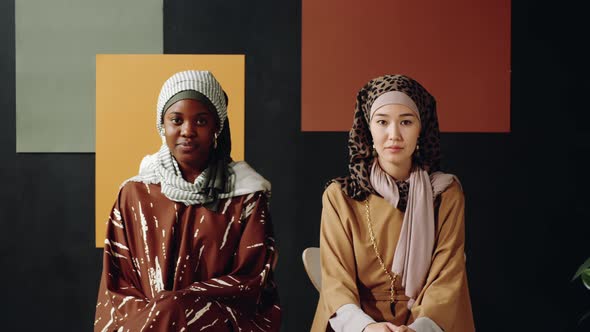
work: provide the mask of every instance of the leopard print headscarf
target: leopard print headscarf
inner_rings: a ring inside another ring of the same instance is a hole
[[[350,197],[357,200],[364,200],[369,194],[376,193],[371,185],[369,176],[372,163],[374,159],[372,152],[373,141],[369,127],[371,106],[376,99],[385,92],[398,91],[406,94],[412,99],[418,108],[422,127],[418,141],[420,147],[419,152],[414,153],[413,160],[413,166],[420,167],[430,173],[438,171],[440,167],[440,135],[436,110],[436,102],[434,98],[425,88],[412,78],[402,75],[385,75],[371,80],[358,92],[356,102],[353,125],[350,131],[348,140],[349,156],[349,176],[338,178],[331,181],[340,183],[344,192]]]

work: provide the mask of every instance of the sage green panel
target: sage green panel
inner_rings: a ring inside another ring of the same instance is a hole
[[[95,54],[161,54],[163,50],[163,0],[16,0],[15,5],[16,45],[16,118],[17,152],[95,152]]]

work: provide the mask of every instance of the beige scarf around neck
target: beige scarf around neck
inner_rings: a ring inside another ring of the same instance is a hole
[[[393,259],[392,272],[401,276],[406,295],[411,298],[408,304],[408,309],[412,306],[423,287],[429,270],[435,243],[434,199],[455,181],[459,182],[455,175],[438,172],[431,174],[420,168],[414,168],[410,174],[408,199],[400,235]],[[381,168],[376,158],[370,171],[370,182],[375,191],[396,208],[399,201],[399,191],[394,179]]]

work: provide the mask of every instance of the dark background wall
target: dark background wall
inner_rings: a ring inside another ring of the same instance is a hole
[[[569,282],[577,267],[590,255],[588,248],[590,230],[585,155],[590,151],[587,118],[588,105],[582,98],[588,87],[581,60],[587,59],[581,52],[589,30],[575,6],[567,2],[512,1],[512,63],[511,134],[444,133],[442,139],[445,168],[461,178],[466,194],[468,272],[477,331],[589,331],[590,324],[577,326],[577,320],[590,306],[590,292],[578,282]],[[273,183],[272,211],[280,254],[277,275],[283,309],[283,331],[309,331],[318,295],[303,270],[301,251],[308,246],[317,246],[322,187],[328,179],[346,173],[346,133],[300,133],[300,91],[301,1],[168,1],[164,1],[164,53],[246,54],[246,160]],[[0,330],[37,331],[91,331],[101,264],[101,251],[94,247],[94,154],[15,154],[15,95],[14,0],[0,2],[0,124],[0,235],[0,281],[2,298]]]

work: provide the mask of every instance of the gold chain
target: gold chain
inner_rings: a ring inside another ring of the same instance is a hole
[[[390,303],[394,303],[395,299],[395,289],[394,287],[397,276],[395,273],[392,275],[385,266],[385,265],[378,250],[376,240],[374,234],[370,217],[369,206],[369,197],[365,200],[366,214],[367,224],[373,248],[377,258],[383,270],[390,279]]]

